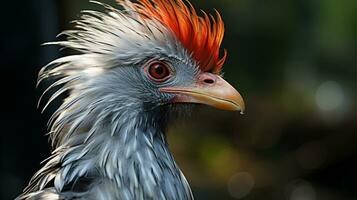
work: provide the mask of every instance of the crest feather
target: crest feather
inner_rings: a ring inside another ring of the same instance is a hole
[[[131,4],[131,8],[135,10],[144,19],[154,19],[160,22],[172,32],[198,63],[201,70],[219,73],[221,70],[226,59],[227,52],[224,50],[224,55],[220,59],[220,48],[224,34],[224,24],[220,15],[216,10],[216,19],[213,15],[203,12],[202,10],[203,16],[199,16],[190,2],[181,0],[140,0],[136,3],[129,3],[131,1],[125,0],[118,0],[119,4],[124,4],[124,7],[128,8],[128,5]]]

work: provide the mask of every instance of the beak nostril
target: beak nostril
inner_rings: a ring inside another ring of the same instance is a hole
[[[215,81],[212,79],[204,79],[204,82],[208,84],[213,84]]]

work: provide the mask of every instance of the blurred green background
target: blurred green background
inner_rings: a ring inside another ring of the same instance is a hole
[[[201,107],[194,112],[190,119],[181,121],[171,126],[168,136],[170,145],[178,162],[192,186],[196,199],[297,200],[350,200],[357,199],[357,114],[356,110],[357,62],[357,1],[352,0],[197,0],[192,2],[196,7],[213,13],[215,7],[222,15],[226,25],[226,35],[223,45],[228,51],[228,58],[224,70],[226,79],[236,87],[244,97],[247,105],[247,110],[245,115]],[[1,49],[3,79],[1,83],[5,108],[1,112],[1,121],[3,129],[1,136],[1,199],[11,199],[18,195],[33,173],[40,168],[39,162],[49,155],[47,139],[41,136],[46,132],[45,123],[50,113],[42,117],[36,109],[36,102],[41,91],[35,89],[36,74],[45,63],[61,55],[56,47],[40,47],[41,43],[55,40],[55,35],[62,30],[72,28],[70,21],[78,18],[82,9],[102,10],[99,6],[90,3],[86,0],[37,0],[39,1],[14,2],[4,1],[6,6],[2,6],[4,26]],[[115,6],[114,0],[101,1]]]

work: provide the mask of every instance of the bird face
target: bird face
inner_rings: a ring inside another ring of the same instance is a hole
[[[208,72],[203,72],[193,66],[186,66],[181,61],[173,62],[169,62],[157,60],[152,60],[147,63],[143,69],[146,78],[154,85],[155,85],[161,97],[164,104],[172,104],[195,103],[204,104],[215,107],[220,109],[244,112],[245,107],[243,99],[239,93],[227,82],[219,75]]]
[[[182,58],[161,55],[161,57],[153,58],[145,58],[137,68],[130,67],[114,69],[118,73],[113,73],[118,75],[117,80],[125,80],[126,83],[119,83],[115,84],[120,88],[121,97],[127,91],[131,92],[127,96],[127,100],[139,102],[145,108],[150,109],[169,105],[184,104],[204,104],[215,107],[220,109],[244,112],[245,107],[243,99],[239,93],[227,82],[218,74],[202,71],[196,63],[192,61],[190,57]],[[133,100],[133,96],[138,97]],[[134,84],[127,84],[129,83],[136,83]]]

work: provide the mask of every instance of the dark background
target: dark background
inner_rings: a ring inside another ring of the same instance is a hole
[[[357,114],[356,110],[357,42],[357,2],[353,0],[198,0],[193,2],[196,7],[212,12],[214,7],[221,12],[226,23],[226,35],[223,46],[228,50],[229,56],[225,68],[225,76],[243,95],[247,104],[247,113],[243,115],[207,108],[203,108],[192,116],[191,120],[175,124],[170,128],[169,141],[177,159],[193,188],[196,199],[301,200],[348,200],[357,199]],[[70,20],[78,18],[80,10],[91,8],[98,10],[102,9],[84,0],[36,0],[18,1],[2,0],[1,5],[0,69],[1,74],[0,155],[0,199],[12,199],[20,194],[34,172],[40,168],[40,162],[49,155],[49,147],[46,134],[46,122],[52,111],[41,114],[35,106],[43,88],[35,89],[37,73],[42,66],[63,54],[55,47],[42,47],[42,43],[56,40],[56,35],[62,30],[71,28]],[[103,1],[115,5],[111,0]]]

